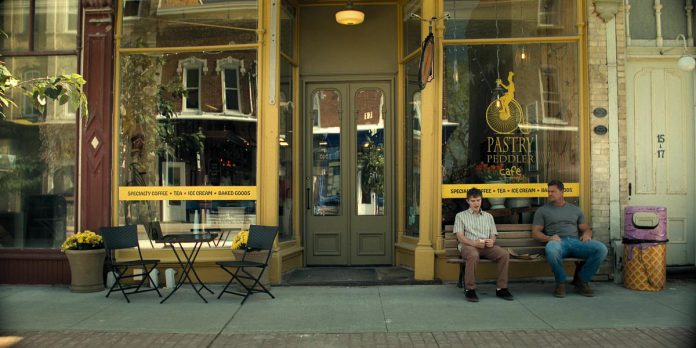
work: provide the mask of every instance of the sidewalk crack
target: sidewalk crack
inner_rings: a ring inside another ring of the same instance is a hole
[[[378,291],[379,299],[381,310],[383,315],[383,319],[385,328],[385,330],[388,334],[389,331],[390,333],[387,321],[386,314],[384,308],[383,299],[382,301],[381,287],[377,286]]]

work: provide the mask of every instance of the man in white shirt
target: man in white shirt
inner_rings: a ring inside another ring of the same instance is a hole
[[[476,287],[476,279],[475,272],[480,258],[490,259],[498,263],[498,274],[496,296],[508,300],[513,300],[513,296],[508,290],[508,275],[509,253],[495,244],[497,233],[494,220],[491,214],[481,210],[482,198],[482,191],[476,188],[472,188],[467,191],[466,201],[470,205],[468,209],[457,214],[455,218],[454,232],[457,237],[462,258],[466,260],[465,271],[465,297],[468,302],[479,302],[475,291]]]

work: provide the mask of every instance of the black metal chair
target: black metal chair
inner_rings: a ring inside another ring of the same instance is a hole
[[[151,242],[160,243],[164,243],[164,236],[159,221],[154,221],[145,223],[143,224],[146,230],[146,234],[147,234]]]
[[[249,231],[249,235],[246,248],[241,260],[216,262],[224,271],[231,275],[231,278],[219,295],[218,300],[224,292],[244,297],[241,303],[242,305],[251,294],[260,292],[267,293],[271,298],[275,298],[271,293],[260,281],[262,276],[266,270],[272,253],[273,244],[278,232],[278,226],[271,226],[251,225]],[[246,260],[248,253],[267,250],[265,261],[261,262]],[[228,290],[229,286],[236,280],[245,292]],[[253,269],[255,268],[259,270],[258,275],[251,274],[247,269]],[[244,284],[243,279],[254,283],[250,285]],[[228,268],[236,268],[233,272]]]
[[[156,291],[160,298],[162,296],[157,287],[144,289],[141,289],[147,279],[150,279],[150,272],[158,266],[160,260],[148,259],[143,259],[141,250],[138,241],[137,230],[137,226],[133,225],[128,226],[108,227],[100,227],[100,233],[103,238],[105,247],[107,254],[107,265],[115,276],[115,281],[106,295],[107,298],[115,289],[119,289],[130,304],[130,301],[127,295],[137,293],[152,291]],[[138,259],[124,261],[116,260],[115,251],[121,249],[131,249],[137,247],[138,255]],[[134,278],[139,276],[143,277],[140,282],[134,285],[125,285],[121,283],[123,279]],[[143,274],[127,274],[131,268],[143,268]],[[157,284],[156,280],[151,283]]]

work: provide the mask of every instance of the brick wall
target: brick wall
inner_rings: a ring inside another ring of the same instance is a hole
[[[592,226],[595,236],[600,240],[608,243],[610,236],[609,206],[610,192],[610,146],[608,134],[598,135],[592,131],[596,125],[603,125],[609,127],[609,117],[598,118],[592,115],[592,110],[599,107],[609,109],[607,50],[607,24],[595,14],[592,2],[588,2],[588,46],[589,84],[589,113],[585,116],[590,118],[590,156],[591,168],[590,172],[591,188],[591,208]],[[625,130],[626,122],[625,99],[625,18],[622,10],[615,16],[617,55],[619,130],[620,182],[621,207],[626,203],[626,135]]]

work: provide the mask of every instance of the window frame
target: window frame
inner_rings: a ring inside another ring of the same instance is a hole
[[[203,90],[202,79],[203,75],[208,71],[207,64],[207,60],[194,57],[190,57],[179,61],[177,71],[182,77],[182,84],[187,93],[190,88],[188,85],[188,71],[194,69],[198,69],[198,108],[187,108],[187,102],[189,98],[187,95],[182,96],[181,114],[202,114],[202,88]]]
[[[222,109],[224,115],[247,116],[251,116],[251,114],[246,114],[242,112],[241,88],[240,77],[244,68],[243,61],[230,56],[226,58],[218,60],[216,70],[220,76],[221,84],[221,89]],[[232,90],[236,90],[237,98],[237,105],[238,109],[227,109],[227,92],[228,88]],[[226,80],[228,71],[233,69],[235,70],[235,76],[237,83],[237,88],[229,88],[226,84]]]

